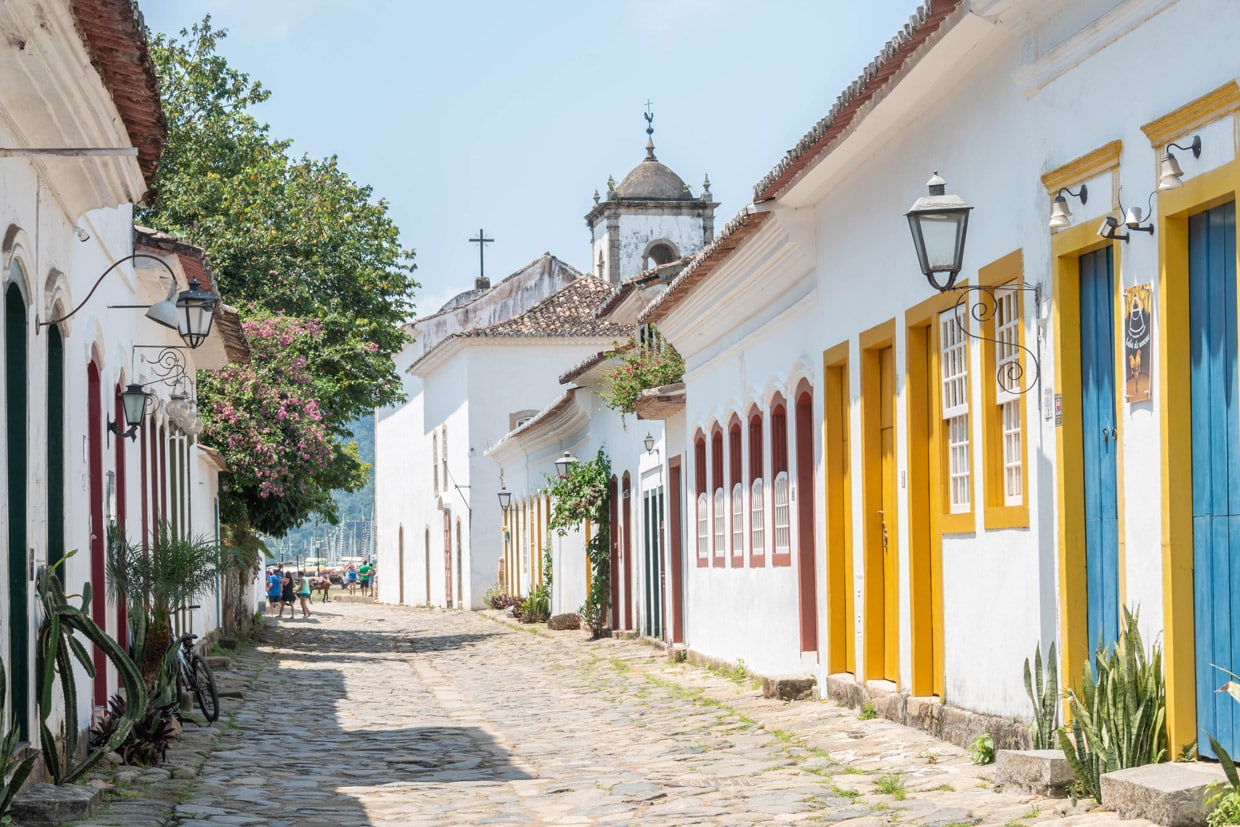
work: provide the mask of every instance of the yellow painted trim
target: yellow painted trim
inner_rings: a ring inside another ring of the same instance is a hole
[[[1188,275],[1188,217],[1233,199],[1240,193],[1240,161],[1235,160],[1185,182],[1182,188],[1160,193],[1157,232],[1160,266],[1156,295],[1158,299],[1158,355],[1162,476],[1162,551],[1164,610],[1164,653],[1169,751],[1177,755],[1182,746],[1196,740],[1195,612],[1193,583],[1192,502],[1192,476],[1191,433],[1190,329]],[[1187,131],[1196,127],[1180,125],[1173,128]]]
[[[886,580],[878,574],[884,572],[882,520],[878,513],[882,504],[881,437],[882,408],[884,404],[894,405],[894,400],[881,399],[881,353],[885,348],[894,347],[895,320],[891,319],[860,334],[861,398],[860,402],[862,463],[861,474],[863,561],[863,630],[864,634],[863,671],[865,679],[886,678],[898,680],[898,667],[894,676],[886,668],[890,662],[898,663],[898,651],[888,653],[885,636],[876,632],[886,627]],[[894,558],[898,560],[898,520],[892,519],[886,540],[897,549]],[[888,577],[898,577],[898,571],[886,573]]]
[[[1122,141],[1116,140],[1102,146],[1042,175],[1041,180],[1049,196],[1053,198],[1062,187],[1070,187],[1106,172],[1118,168],[1122,151]]]
[[[1220,87],[1140,127],[1155,149],[1161,150],[1170,142],[1230,114],[1240,111],[1240,85],[1234,79]]]
[[[1003,425],[1001,411],[998,405],[996,346],[993,342],[984,341],[979,344],[982,355],[981,377],[983,396],[981,416],[983,448],[983,524],[985,529],[1027,528],[1029,524],[1028,495],[1029,491],[1027,402],[1022,399],[1018,400],[1021,438],[1021,504],[1006,505]],[[1017,250],[979,269],[978,284],[986,286],[996,286],[1012,282],[1023,283],[1023,256],[1021,250]],[[1015,292],[1016,316],[1021,320],[1018,326],[1018,345],[1027,346],[1024,319],[1024,294]],[[993,311],[982,322],[981,335],[993,340],[997,334]],[[1023,377],[1028,367],[1023,349],[1018,355]]]
[[[908,504],[910,516],[910,618],[912,625],[912,679],[910,690],[913,694],[945,697],[945,631],[942,581],[943,487],[941,482],[944,470],[940,445],[945,441],[941,417],[929,415],[939,407],[939,358],[937,328],[939,313],[954,306],[958,296],[950,292],[933,296],[906,310],[906,389],[908,424]]]
[[[1066,685],[1077,686],[1083,665],[1093,651],[1088,636],[1088,607],[1084,515],[1084,485],[1081,386],[1079,256],[1112,244],[1114,283],[1119,287],[1118,250],[1121,243],[1099,238],[1093,226],[1074,226],[1052,236],[1052,282],[1055,378],[1054,391],[1062,399],[1062,425],[1057,427],[1056,452],[1057,544],[1059,555],[1060,639],[1061,673]]]
[[[826,484],[824,488],[826,555],[826,576],[828,617],[827,630],[827,668],[829,673],[856,672],[856,645],[854,579],[852,545],[852,497],[849,359],[849,342],[844,342],[823,352],[824,399],[823,456]],[[842,623],[832,624],[829,618],[842,616]]]

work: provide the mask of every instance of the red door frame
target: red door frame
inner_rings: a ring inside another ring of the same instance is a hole
[[[104,584],[105,576],[105,542],[103,452],[104,431],[101,379],[98,365],[92,359],[87,366],[88,418],[87,448],[88,454],[90,532],[89,543],[92,596],[90,614],[95,624],[107,630],[107,609]],[[95,673],[93,684],[93,701],[96,706],[106,705],[108,698],[108,679],[107,660],[102,650],[97,646],[92,648]]]
[[[682,487],[682,461],[680,456],[668,458],[668,531],[669,567],[671,575],[671,584],[670,607],[665,607],[665,611],[671,611],[670,625],[665,617],[664,629],[671,628],[671,640],[672,644],[683,643],[683,586]]]
[[[119,542],[125,542],[127,513],[126,494],[126,440],[118,437],[115,441],[115,492],[116,510],[115,517]],[[117,601],[116,612],[117,627],[116,638],[123,648],[128,649],[128,634],[127,601],[123,599]],[[119,383],[114,390],[114,419],[118,422],[125,422],[121,387]]]
[[[794,411],[796,438],[797,549],[800,599],[801,652],[816,652],[818,648],[815,531],[814,508],[815,503],[814,482],[813,404],[812,391],[804,382],[797,392]]]

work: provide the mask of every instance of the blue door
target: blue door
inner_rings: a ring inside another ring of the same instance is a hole
[[[1229,678],[1214,665],[1237,671],[1240,667],[1240,624],[1231,595],[1240,583],[1240,408],[1237,395],[1237,352],[1235,206],[1234,201],[1189,218],[1189,250],[1193,543],[1197,718],[1200,752],[1212,755],[1206,734],[1212,735],[1230,752],[1240,751],[1240,722],[1235,701],[1227,694],[1213,692]]]
[[[1110,644],[1117,639],[1119,626],[1116,432],[1116,397],[1114,363],[1114,323],[1112,253],[1108,247],[1079,257],[1079,270],[1081,341],[1082,423],[1089,645]]]

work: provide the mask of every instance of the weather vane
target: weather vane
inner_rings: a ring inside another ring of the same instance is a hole
[[[653,120],[652,101],[646,100],[646,111],[643,116],[647,123],[646,132],[648,136],[647,148],[647,157],[654,160],[654,147],[652,138],[653,132]]]

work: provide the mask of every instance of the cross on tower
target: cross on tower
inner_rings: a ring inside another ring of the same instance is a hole
[[[467,239],[471,243],[475,243],[479,244],[480,263],[480,269],[479,280],[485,279],[484,266],[484,252],[485,244],[494,242],[494,238],[489,238],[484,235],[484,231],[480,228],[477,238]]]

